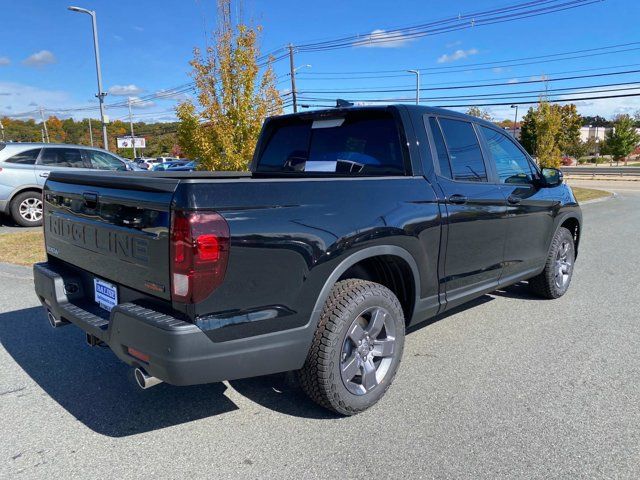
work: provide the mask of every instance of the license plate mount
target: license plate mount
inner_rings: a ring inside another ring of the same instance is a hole
[[[98,278],[94,278],[94,298],[96,303],[102,308],[110,312],[118,303],[118,293],[117,286]]]

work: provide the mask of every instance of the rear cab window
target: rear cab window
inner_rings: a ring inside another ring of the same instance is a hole
[[[266,139],[260,148],[255,169],[257,173],[306,173],[318,175],[352,175],[357,176],[378,175],[404,175],[408,172],[407,163],[408,157],[404,149],[398,122],[389,111],[365,111],[341,112],[335,117],[300,117],[276,119],[270,121],[266,130]]]
[[[93,169],[108,170],[115,170],[122,171],[126,170],[125,164],[120,160],[112,155],[108,154],[108,153],[96,150],[85,150],[84,152],[88,159]]]

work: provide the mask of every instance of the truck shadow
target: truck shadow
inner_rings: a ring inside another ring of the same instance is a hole
[[[225,395],[227,386],[223,383],[183,387],[162,384],[145,391],[138,389],[132,377],[132,369],[118,360],[108,348],[86,347],[83,331],[71,326],[54,330],[48,325],[41,306],[0,314],[0,342],[15,361],[47,394],[78,420],[97,433],[112,437],[123,437],[181,424],[238,410],[238,406]],[[239,393],[264,406],[291,415],[314,418],[332,417],[309,400],[288,381],[288,376],[284,374],[237,381],[230,383]],[[38,391],[19,389],[20,395],[37,395]],[[13,395],[11,385],[5,385],[7,395]]]

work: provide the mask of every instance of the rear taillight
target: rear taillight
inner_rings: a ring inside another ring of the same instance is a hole
[[[222,216],[214,212],[199,212],[177,211],[173,213],[171,235],[171,270],[172,300],[187,303],[196,303],[202,301],[222,283],[226,270],[229,252],[229,226]]]

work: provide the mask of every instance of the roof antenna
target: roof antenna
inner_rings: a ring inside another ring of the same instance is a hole
[[[336,107],[334,108],[341,108],[350,107],[354,106],[354,103],[348,101],[343,99],[337,99],[336,102]]]

